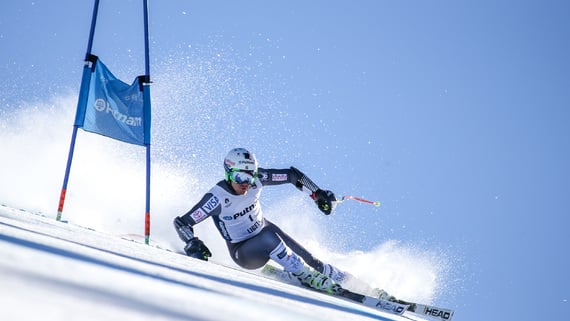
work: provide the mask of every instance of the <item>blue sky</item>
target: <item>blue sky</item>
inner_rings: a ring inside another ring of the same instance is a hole
[[[230,148],[241,145],[252,149],[265,167],[298,166],[322,186],[341,194],[350,194],[382,201],[380,209],[346,203],[339,207],[330,228],[344,235],[347,249],[368,249],[389,238],[426,248],[436,248],[451,265],[450,294],[439,297],[456,309],[459,320],[501,319],[534,320],[525,310],[537,307],[534,299],[549,303],[544,320],[558,317],[569,308],[570,291],[568,243],[568,200],[570,128],[570,73],[569,22],[570,4],[563,1],[283,1],[268,3],[261,1],[170,1],[150,3],[151,66],[155,160],[190,163],[201,169],[217,165],[221,156]],[[6,1],[0,4],[0,69],[4,80],[0,85],[0,110],[5,114],[20,108],[22,102],[35,102],[78,91],[91,17],[92,1]],[[102,1],[93,50],[117,76],[128,82],[144,72],[141,1]],[[269,192],[269,201],[279,197],[278,193]]]

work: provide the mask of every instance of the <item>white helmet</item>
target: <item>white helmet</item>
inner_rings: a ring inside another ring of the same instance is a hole
[[[257,177],[258,163],[256,159],[254,154],[243,148],[235,148],[230,150],[224,160],[224,167],[226,175],[226,179],[230,181],[231,174],[239,172],[248,172],[253,177]]]

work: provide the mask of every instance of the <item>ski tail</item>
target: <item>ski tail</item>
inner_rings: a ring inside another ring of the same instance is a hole
[[[261,271],[262,274],[285,283],[293,285],[302,286],[302,283],[290,273],[289,273],[278,267],[268,264],[266,264]]]

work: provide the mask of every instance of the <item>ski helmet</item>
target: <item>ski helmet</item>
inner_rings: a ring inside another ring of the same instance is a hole
[[[254,154],[243,148],[234,148],[228,152],[224,160],[224,167],[226,176],[226,180],[232,180],[233,177],[232,174],[243,172],[247,173],[251,175],[252,179],[247,181],[252,184],[254,180],[257,176],[258,164]],[[241,181],[237,181],[237,183],[242,183]]]

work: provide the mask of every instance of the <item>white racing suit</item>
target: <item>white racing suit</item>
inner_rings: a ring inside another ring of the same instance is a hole
[[[185,224],[192,226],[203,221],[211,216],[216,227],[226,242],[233,261],[240,266],[247,269],[256,269],[265,265],[270,258],[276,260],[287,270],[298,268],[287,266],[296,262],[279,262],[286,255],[290,255],[291,251],[303,259],[305,263],[321,273],[326,273],[331,267],[325,264],[316,258],[301,245],[274,224],[264,218],[259,200],[262,189],[267,185],[279,185],[289,183],[294,184],[298,189],[311,193],[316,191],[318,187],[302,173],[295,168],[285,169],[270,169],[258,168],[259,177],[245,195],[236,195],[228,181],[222,180],[209,190],[195,206],[180,218]]]

